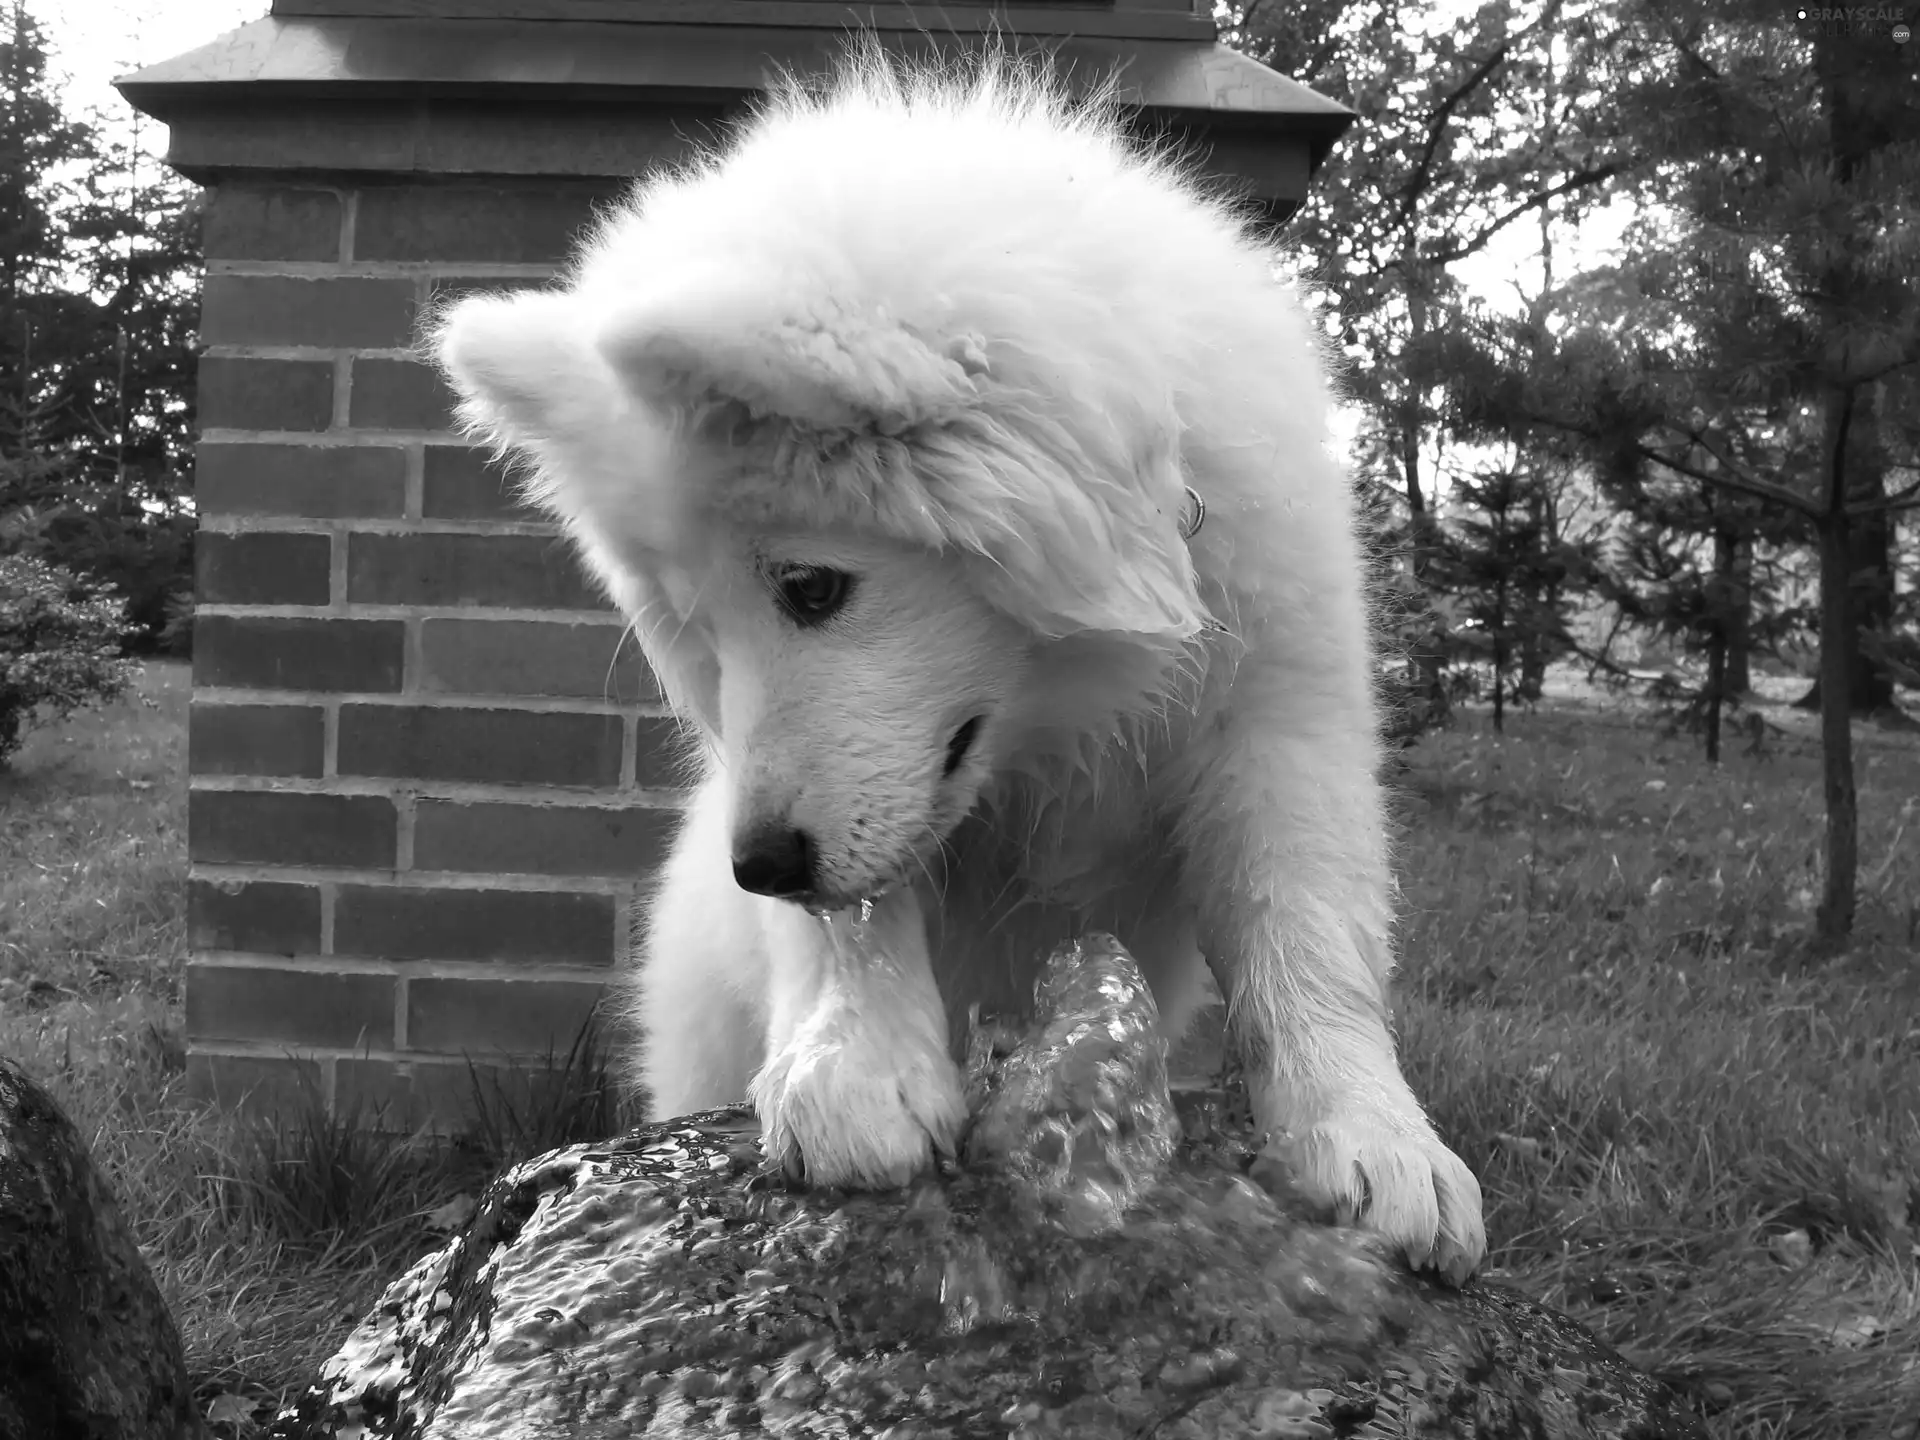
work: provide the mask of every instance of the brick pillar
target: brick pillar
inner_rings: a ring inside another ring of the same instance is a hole
[[[201,525],[190,737],[190,939],[186,1000],[190,1079],[201,1094],[285,1105],[301,1065],[331,1103],[387,1102],[396,1121],[452,1126],[470,1100],[469,1058],[486,1066],[568,1051],[627,940],[635,894],[662,852],[678,798],[671,723],[621,621],[591,588],[556,529],[516,506],[499,473],[448,431],[450,396],[410,349],[421,308],[449,289],[540,283],[615,181],[472,181],[300,189],[244,178],[215,184],[208,199],[197,493]]]
[[[273,0],[268,17],[116,82],[131,103],[170,126],[169,163],[209,186],[197,500],[202,521],[191,728],[189,1070],[202,1094],[284,1103],[304,1069],[331,1103],[384,1099],[411,1123],[454,1124],[471,1097],[467,1057],[497,1070],[570,1047],[628,938],[633,902],[661,855],[678,798],[670,725],[634,648],[553,530],[514,506],[498,475],[447,431],[449,398],[410,349],[420,310],[450,288],[536,284],[550,276],[595,203],[722,131],[778,72],[821,73],[858,22],[899,55],[949,54],[991,31],[1050,54],[1066,76],[1122,75],[1119,96],[1150,133],[1194,150],[1213,174],[1276,219],[1291,213],[1351,112],[1221,46],[1203,0],[950,7],[936,36],[917,6],[657,0]]]

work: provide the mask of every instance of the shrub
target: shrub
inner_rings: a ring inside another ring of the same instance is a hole
[[[107,703],[123,694],[137,674],[138,664],[119,655],[126,628],[123,604],[111,594],[88,586],[71,573],[26,554],[0,555],[0,770],[9,764],[35,720],[63,720],[77,710]]]

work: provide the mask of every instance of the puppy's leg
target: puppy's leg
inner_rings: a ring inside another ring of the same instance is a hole
[[[901,1186],[932,1164],[936,1153],[953,1154],[965,1119],[963,1081],[947,1047],[948,1029],[943,1005],[932,975],[920,902],[905,886],[876,902],[870,921],[847,912],[822,919],[788,903],[763,902],[772,966],[768,1060],[751,1086],[769,1158],[816,1184],[868,1189]]]
[[[1416,1268],[1433,1267],[1457,1285],[1477,1269],[1485,1249],[1479,1185],[1468,1168],[1440,1142],[1399,1070],[1387,1024],[1385,984],[1390,967],[1390,884],[1380,795],[1373,771],[1372,718],[1365,703],[1255,663],[1243,664],[1226,714],[1194,742],[1182,823],[1190,899],[1200,910],[1200,943],[1228,999],[1232,1028],[1246,1062],[1257,1117],[1307,1193],[1397,1244]]]
[[[743,1101],[764,1053],[769,969],[758,898],[739,889],[730,870],[725,794],[714,781],[696,793],[663,873],[649,919],[644,961],[630,982],[630,1007],[642,1037],[637,1077],[648,1097],[647,1114],[655,1120]]]

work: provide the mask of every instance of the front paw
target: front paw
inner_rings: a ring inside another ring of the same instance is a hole
[[[1423,1118],[1355,1109],[1338,1111],[1275,1143],[1274,1152],[1286,1162],[1295,1184],[1309,1200],[1330,1208],[1342,1224],[1356,1224],[1375,1232],[1403,1252],[1414,1270],[1432,1268],[1454,1286],[1463,1285],[1483,1261],[1485,1246],[1481,1189],[1469,1168],[1441,1142]]]
[[[750,1096],[761,1119],[764,1150],[769,1160],[792,1177],[814,1185],[861,1190],[897,1189],[934,1165],[938,1156],[953,1157],[967,1115],[959,1070],[945,1054],[910,1057],[890,1053],[890,1046],[845,1033],[831,1038],[802,1034],[768,1061],[752,1082]]]

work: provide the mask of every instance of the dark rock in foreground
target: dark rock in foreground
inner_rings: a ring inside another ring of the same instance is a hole
[[[76,1129],[50,1097],[12,1062],[0,1057],[0,1438],[16,1440],[186,1440],[204,1433],[187,1381],[179,1336],[153,1278]]]
[[[1040,987],[1040,1017],[1018,1038],[977,1031],[971,1068],[974,1118],[965,1171],[884,1196],[794,1192],[762,1174],[755,1121],[740,1109],[649,1125],[613,1143],[568,1148],[517,1168],[493,1184],[465,1233],[403,1277],[273,1432],[280,1440],[681,1436],[1104,1437],[1312,1440],[1316,1437],[1477,1437],[1494,1440],[1686,1440],[1701,1433],[1674,1398],[1572,1322],[1492,1284],[1454,1292],[1400,1270],[1358,1233],[1312,1223],[1253,1162],[1225,1091],[1169,1093],[1150,1001],[1128,956],[1110,941],[1090,941],[1059,953]]]

